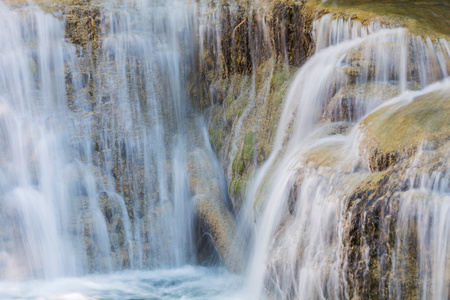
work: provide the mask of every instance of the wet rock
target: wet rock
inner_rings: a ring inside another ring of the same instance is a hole
[[[193,74],[189,85],[194,105],[202,109],[209,107],[212,99],[215,104],[223,104],[224,94],[210,89],[218,79],[253,74],[270,59],[281,65],[286,64],[297,67],[302,65],[314,52],[313,36],[311,30],[314,16],[303,13],[304,4],[291,1],[273,1],[265,3],[254,3],[239,1],[228,3],[222,2],[211,4],[208,13],[212,15],[205,19],[210,21],[205,23],[206,28],[202,42],[199,60],[196,70]]]
[[[201,235],[209,234],[221,259],[229,270],[236,272],[242,272],[245,266],[243,261],[242,252],[234,241],[236,230],[235,220],[224,204],[220,202],[208,195],[200,195],[195,198],[196,204],[196,210],[198,214],[198,221],[200,228]]]
[[[327,120],[332,122],[345,121],[354,122],[362,117],[374,107],[375,107],[387,100],[390,99],[399,94],[400,90],[398,86],[386,84],[381,84],[367,83],[365,84],[354,84],[343,87],[335,94],[326,107],[322,116],[322,120]]]
[[[219,261],[223,262],[228,269],[235,272],[239,272],[243,270],[242,249],[239,243],[235,242],[236,226],[232,208],[226,198],[226,191],[222,191],[221,180],[214,168],[213,162],[203,150],[198,149],[189,155],[190,159],[188,163],[189,184],[193,199],[197,215],[196,222],[197,228],[196,233],[197,257],[201,263],[215,262]]]
[[[382,171],[397,163],[401,160],[412,156],[423,142],[430,144],[436,149],[441,146],[450,139],[450,118],[447,117],[450,113],[450,98],[447,92],[443,91],[439,91],[417,97],[410,102],[404,102],[390,105],[381,108],[372,113],[360,123],[364,133],[363,141],[360,146],[360,150],[366,158],[371,172]]]
[[[432,286],[424,286],[422,280],[425,273],[430,273],[433,264],[419,265],[419,255],[426,255],[428,250],[419,248],[419,239],[424,237],[419,234],[419,230],[428,230],[427,225],[421,224],[419,214],[412,209],[409,215],[405,216],[405,209],[413,203],[422,203],[426,206],[427,201],[432,201],[430,192],[419,188],[427,184],[425,178],[439,178],[439,174],[446,174],[445,162],[448,158],[450,143],[448,141],[439,148],[434,150],[423,146],[412,157],[401,160],[384,171],[373,173],[358,185],[348,200],[347,217],[347,225],[345,229],[344,244],[347,254],[346,270],[347,274],[350,299],[357,296],[365,298],[406,297],[413,299],[417,298],[419,294],[433,295]],[[425,258],[435,260],[434,256]],[[410,176],[413,169],[414,176]]]

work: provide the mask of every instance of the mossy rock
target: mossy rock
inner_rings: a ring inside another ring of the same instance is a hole
[[[242,153],[242,159],[245,161],[249,161],[252,159],[253,159],[254,154],[255,136],[255,132],[251,131],[247,133],[246,134],[244,138],[244,143]]]
[[[238,153],[233,161],[232,165],[232,169],[236,176],[240,176],[243,175],[245,168],[245,164],[243,159],[241,153]]]
[[[232,163],[232,167],[233,175],[229,185],[229,195],[233,198],[235,207],[238,212],[242,204],[245,194],[246,186],[253,169],[256,163],[255,162],[256,134],[254,131],[250,131],[245,134],[243,143],[242,148],[237,153]]]
[[[336,151],[336,149],[340,149],[342,145],[339,143],[329,143],[327,144],[319,145],[312,148],[308,150],[308,152],[304,154],[306,161],[310,166],[315,168],[323,166],[332,167],[345,158],[345,153],[342,151]]]
[[[235,243],[236,226],[232,208],[225,197],[224,193],[221,189],[221,180],[210,157],[199,148],[189,154],[188,168],[189,184],[197,216],[197,225],[196,236],[198,251],[200,255],[196,256],[200,260],[213,258],[216,252],[220,259],[230,271],[239,272],[243,270],[243,265],[242,258],[239,254],[241,251],[239,244]],[[204,249],[206,236],[208,237],[206,245],[208,249]],[[204,264],[204,261],[199,262]]]
[[[399,222],[401,212],[400,207],[403,201],[415,198],[419,201],[434,201],[429,191],[420,187],[423,176],[431,177],[435,174],[445,173],[447,168],[450,150],[450,139],[437,149],[423,145],[415,155],[407,159],[402,160],[388,169],[370,174],[360,182],[348,199],[346,212],[347,224],[344,233],[344,245],[348,261],[347,273],[350,299],[357,296],[366,299],[372,298],[401,297],[415,300],[421,292],[423,282],[421,277],[424,273],[429,272],[429,266],[419,266],[419,235],[418,221],[417,217],[409,217],[407,222]],[[415,179],[411,179],[410,170],[414,170]],[[395,285],[395,290],[388,290]]]
[[[429,1],[411,0],[379,0],[375,1],[365,0],[335,0],[331,1],[313,0],[309,0],[306,5],[317,14],[318,12],[332,13],[337,17],[342,17],[360,21],[364,25],[370,22],[379,21],[390,26],[401,25],[407,28],[414,34],[424,36],[429,36],[433,38],[446,37],[450,36],[450,22],[448,16],[450,12],[450,4],[445,0],[433,0]]]
[[[241,176],[236,177],[231,180],[228,191],[230,196],[233,199],[234,207],[236,211],[240,211],[246,195],[247,187],[249,180],[253,175],[253,171],[249,171]]]
[[[338,91],[329,102],[322,116],[322,120],[334,122],[341,121],[355,121],[365,115],[367,106],[373,106],[376,104],[368,102],[375,102],[380,103],[392,98],[400,93],[398,86],[386,84],[365,83],[367,84],[354,84],[347,86],[345,86]]]
[[[416,98],[410,103],[406,103],[394,104],[382,107],[371,114],[362,121],[360,125],[364,132],[364,137],[360,147],[361,152],[365,155],[369,163],[369,167],[371,171],[382,171],[398,162],[398,161],[411,156],[416,152],[419,145],[425,141],[437,149],[450,139],[450,95],[447,90],[433,92]]]
[[[395,192],[400,186],[396,173],[392,169],[381,172],[373,173],[362,181],[354,190],[353,194],[348,198],[347,219],[348,226],[345,231],[344,245],[346,246],[349,264],[347,271],[349,286],[349,293],[351,298],[358,295],[364,298],[377,298],[377,295],[386,295],[386,290],[391,280],[391,268],[392,250],[395,246],[396,238],[393,231],[387,230],[395,222],[398,210],[398,196],[394,196]],[[417,278],[411,273],[411,278]],[[417,272],[417,268],[411,271]]]
[[[208,194],[206,195],[199,195],[195,197],[196,209],[198,216],[198,222],[200,226],[200,230],[201,236],[206,233],[210,235],[218,253],[228,270],[235,272],[242,272],[245,266],[242,257],[241,249],[235,244],[236,225],[232,215],[223,202],[218,200],[214,194]]]

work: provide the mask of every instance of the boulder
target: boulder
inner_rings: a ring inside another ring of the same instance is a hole
[[[360,150],[366,160],[371,171],[375,172],[384,170],[395,164],[405,158],[411,157],[422,143],[426,143],[434,149],[441,147],[450,137],[450,95],[447,90],[442,90],[429,93],[415,98],[410,102],[401,102],[381,107],[372,113],[363,120],[360,125],[363,131],[363,138],[360,146]]]
[[[237,272],[241,272],[244,268],[242,252],[240,244],[236,238],[237,229],[232,207],[226,193],[225,186],[221,186],[224,179],[220,177],[219,168],[209,156],[206,152],[196,148],[196,150],[189,154],[188,169],[189,183],[191,192],[194,196],[195,209],[197,214],[196,223],[197,223],[196,240],[197,248],[197,257],[200,263],[208,263],[215,260],[220,260],[230,271]]]

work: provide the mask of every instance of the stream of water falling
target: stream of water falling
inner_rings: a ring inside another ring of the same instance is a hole
[[[366,115],[388,100],[405,103],[430,90],[448,92],[449,46],[444,39],[435,47],[431,41],[409,36],[404,29],[387,29],[375,23],[367,28],[356,22],[333,21],[327,15],[314,23],[318,51],[299,71],[286,99],[271,155],[255,176],[245,204],[252,208],[254,199],[262,197],[265,208],[259,217],[246,290],[239,292],[243,279],[218,268],[187,266],[196,262],[194,240],[194,207],[189,165],[203,160],[214,161],[201,172],[219,180],[223,199],[227,199],[224,177],[207,139],[203,121],[191,108],[185,89],[187,77],[194,61],[197,6],[183,1],[99,1],[95,18],[100,30],[99,52],[94,44],[70,43],[62,20],[32,4],[8,6],[0,1],[0,248],[0,299],[259,299],[264,297],[264,287],[269,274],[281,275],[270,284],[279,292],[272,296],[283,299],[291,294],[300,299],[347,298],[342,267],[346,260],[341,256],[346,193],[354,188],[354,179],[367,177],[369,171],[358,150],[360,132],[357,125]],[[417,219],[420,263],[430,271],[423,276],[421,298],[445,298],[448,294],[447,271],[450,242],[448,173],[418,174],[412,166],[408,175],[411,191],[401,195],[399,228],[406,228],[412,218]],[[370,84],[383,93],[355,97],[354,109],[343,117],[340,105],[332,106],[325,113],[332,122],[326,125],[320,123],[328,100],[336,91],[350,85],[346,73],[355,50],[374,65],[363,67],[352,84],[364,86]],[[309,169],[304,160],[309,149],[332,147],[341,161],[338,173],[332,174],[327,168]],[[281,234],[277,233],[300,173],[305,178],[295,193],[295,217],[282,225],[287,229]],[[347,135],[324,136],[326,131],[337,127],[350,128]],[[403,272],[405,262],[394,256],[396,274]],[[400,298],[399,287],[392,283],[388,296]],[[409,61],[414,61],[415,79],[410,78],[406,71]],[[267,181],[270,187],[266,194],[261,190]],[[426,160],[427,149],[425,145],[420,157]],[[277,264],[283,259],[282,272]]]
[[[210,162],[216,159],[204,133],[204,122],[190,107],[185,88],[187,75],[193,62],[196,24],[196,6],[182,1],[103,1],[71,7],[76,10],[88,9],[95,28],[85,29],[98,31],[98,41],[70,43],[64,21],[32,4],[0,5],[0,146],[3,154],[0,163],[0,280],[0,298],[47,298],[51,299],[87,297],[102,299],[135,297],[140,298],[177,299],[183,295],[187,298],[202,298],[225,293],[225,289],[236,284],[236,280],[221,281],[225,272],[195,268],[176,269],[196,262],[194,247],[194,195],[189,184],[190,164],[197,164],[196,157]],[[140,273],[75,279],[91,273],[107,274],[125,269],[142,270],[168,269],[175,271]],[[143,284],[142,288],[106,292],[121,279]],[[224,178],[218,164],[209,164],[202,172],[213,178]],[[199,287],[205,280],[213,282],[211,287]],[[67,291],[60,290],[53,285],[67,286]]]
[[[298,72],[285,100],[271,155],[257,172],[247,194],[247,205],[254,205],[254,201],[264,203],[265,207],[258,217],[253,253],[248,275],[247,298],[262,299],[267,292],[276,299],[326,299],[349,298],[345,272],[347,262],[344,235],[347,217],[348,197],[360,181],[371,174],[360,148],[361,138],[360,121],[382,104],[397,103],[401,108],[421,95],[433,92],[448,96],[450,85],[448,75],[450,54],[447,41],[441,40],[439,45],[434,46],[429,39],[424,42],[421,38],[409,36],[404,29],[387,29],[376,23],[364,28],[359,22],[333,20],[330,14],[314,22],[317,52]],[[421,299],[447,299],[450,287],[448,277],[450,244],[449,239],[449,184],[448,161],[444,171],[417,181],[414,166],[410,172],[416,182],[400,201],[400,219],[395,225],[405,233],[398,234],[398,242],[408,238],[406,233],[408,226],[417,226],[420,269],[424,279],[419,285]],[[378,298],[401,298],[405,295],[400,287],[392,284],[386,294],[380,287]],[[364,93],[356,94],[345,112],[345,94],[353,86],[361,86]],[[399,263],[394,256],[392,265],[394,277],[405,274],[408,261]],[[318,150],[325,163],[315,164],[311,154]],[[413,64],[415,75],[411,75],[408,64]],[[380,230],[389,232],[389,224]],[[418,218],[418,224],[407,225]],[[368,255],[366,269],[370,269]],[[354,279],[364,280],[363,276]],[[422,160],[420,154],[416,161]]]

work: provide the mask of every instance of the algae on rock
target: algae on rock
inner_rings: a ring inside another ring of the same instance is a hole
[[[402,103],[381,107],[364,119],[361,124],[364,132],[364,137],[360,147],[362,152],[366,155],[371,171],[381,171],[396,163],[398,161],[411,156],[416,152],[421,143],[426,142],[434,148],[438,148],[443,144],[450,139],[450,98],[447,91],[439,91],[424,95],[413,99],[411,103]]]

